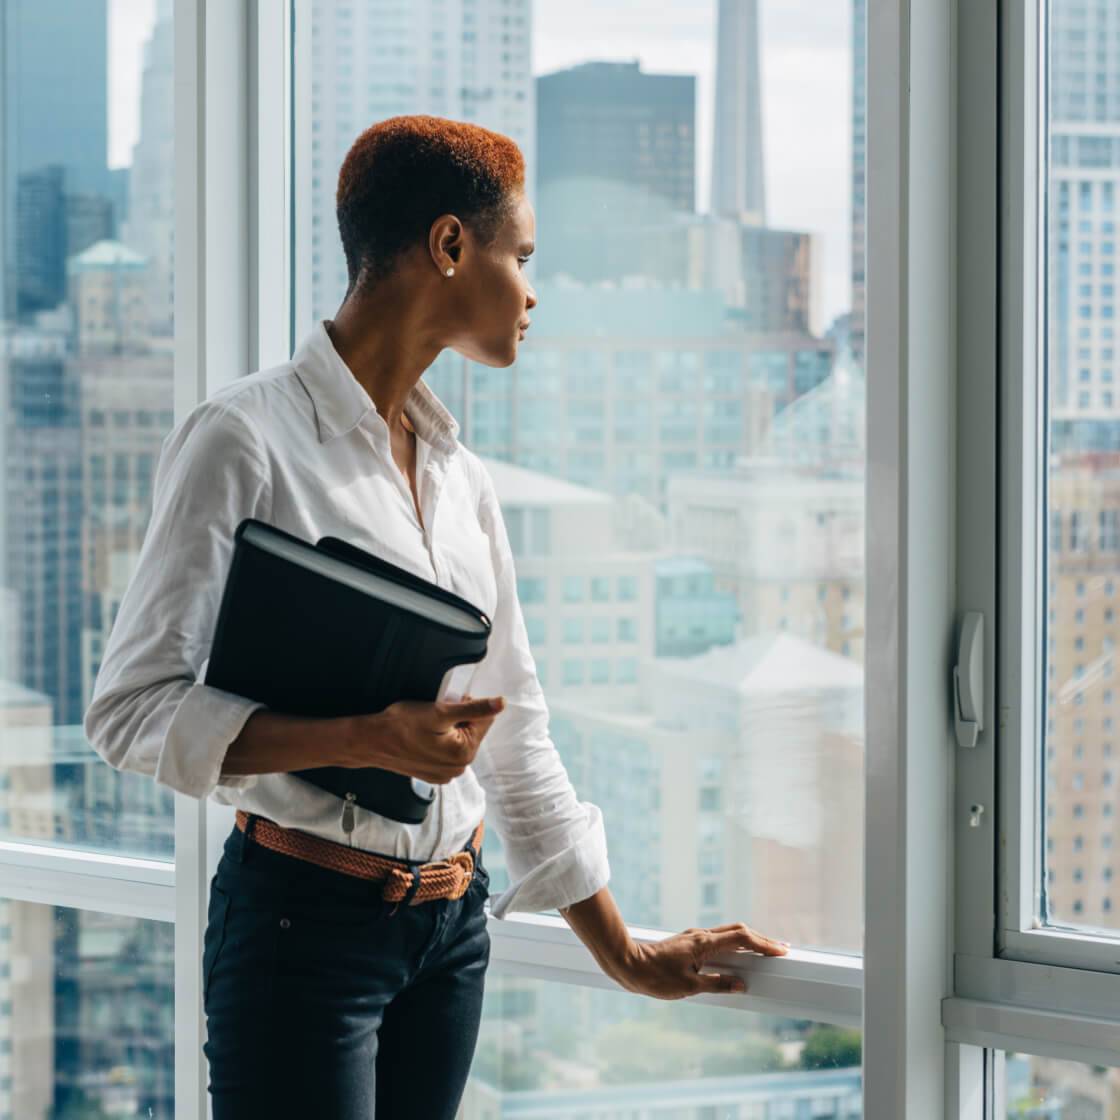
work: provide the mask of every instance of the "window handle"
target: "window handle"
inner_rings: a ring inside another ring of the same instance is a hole
[[[984,692],[983,688],[984,652],[984,620],[982,612],[967,612],[964,616],[960,630],[957,663],[953,669],[954,692],[954,720],[957,740],[960,747],[975,748],[979,732],[983,730],[983,714]]]

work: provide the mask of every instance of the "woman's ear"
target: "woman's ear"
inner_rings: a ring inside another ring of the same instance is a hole
[[[449,261],[456,265],[460,263],[463,245],[463,225],[457,217],[451,214],[446,214],[436,219],[431,228],[429,242],[429,248],[434,261],[443,270],[444,262]]]

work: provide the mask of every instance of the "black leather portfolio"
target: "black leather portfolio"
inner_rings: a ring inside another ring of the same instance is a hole
[[[306,716],[333,717],[376,712],[401,699],[428,701],[438,699],[456,667],[476,663],[485,656],[491,623],[487,614],[454,593],[341,539],[326,536],[314,544],[253,518],[238,525],[204,683],[261,702],[275,711]],[[325,766],[293,772],[296,776],[340,797],[344,829],[351,804],[405,823],[422,823],[434,797],[434,787],[420,780],[382,769]]]

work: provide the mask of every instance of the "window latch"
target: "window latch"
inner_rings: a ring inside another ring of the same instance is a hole
[[[984,619],[983,613],[974,611],[965,613],[960,629],[957,662],[953,671],[954,695],[954,719],[957,742],[962,747],[975,748],[979,732],[983,730]]]

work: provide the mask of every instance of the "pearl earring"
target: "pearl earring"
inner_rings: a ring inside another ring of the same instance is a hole
[[[454,275],[454,267],[447,267],[445,274],[446,276],[450,277]]]

